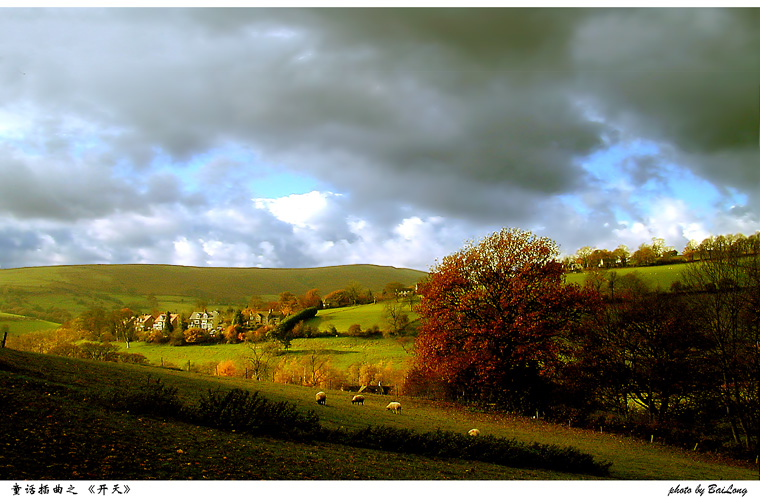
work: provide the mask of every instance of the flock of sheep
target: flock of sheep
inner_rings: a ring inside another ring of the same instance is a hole
[[[388,410],[395,414],[401,413],[401,403],[393,401],[386,406],[386,410]],[[320,405],[326,405],[327,396],[325,392],[321,391],[315,395],[316,402]],[[365,397],[359,394],[354,396],[353,396],[351,401],[352,405],[357,404],[364,405]],[[480,429],[474,428],[468,431],[468,435],[473,436],[480,436]]]

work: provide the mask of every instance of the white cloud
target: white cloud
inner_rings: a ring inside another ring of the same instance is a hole
[[[328,200],[342,196],[331,192],[312,191],[304,194],[294,194],[277,198],[268,199],[266,198],[257,198],[253,199],[255,207],[259,209],[266,209],[278,219],[285,222],[300,228],[315,228],[315,222],[328,206]]]
[[[174,252],[172,260],[172,264],[190,266],[196,266],[203,265],[205,254],[201,251],[199,249],[197,245],[192,243],[185,237],[181,237],[173,242]]]
[[[705,228],[704,221],[699,219],[699,215],[688,205],[683,200],[670,198],[660,198],[651,207],[650,215],[646,219],[631,224],[625,223],[622,228],[613,231],[621,244],[625,244],[634,250],[642,243],[650,243],[653,238],[661,238],[665,240],[666,245],[671,246],[680,252],[691,239],[700,241],[709,235],[709,231]]]

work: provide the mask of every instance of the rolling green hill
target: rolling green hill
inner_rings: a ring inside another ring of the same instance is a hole
[[[65,311],[75,316],[91,306],[100,306],[108,309],[125,306],[146,310],[153,308],[176,310],[181,307],[191,307],[197,300],[203,300],[210,305],[244,305],[252,295],[275,299],[280,292],[289,291],[298,295],[316,287],[324,295],[355,281],[376,293],[391,281],[411,286],[427,274],[421,271],[376,265],[352,265],[328,267],[287,269],[190,267],[163,265],[136,265],[81,265],[0,269],[0,311],[29,315],[50,320],[56,318],[56,312]]]

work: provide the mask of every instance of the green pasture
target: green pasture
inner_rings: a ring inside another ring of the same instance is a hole
[[[683,281],[682,273],[687,266],[692,264],[676,264],[672,265],[668,265],[644,267],[633,267],[609,269],[601,272],[614,272],[620,277],[634,273],[644,280],[651,288],[668,291],[673,283],[680,280]],[[571,273],[567,275],[565,282],[583,285],[588,276],[587,272],[581,273]]]
[[[409,357],[397,339],[393,338],[357,338],[340,336],[328,338],[294,339],[288,352],[281,351],[274,363],[285,359],[299,360],[314,353],[328,359],[333,368],[345,371],[353,364],[372,364],[392,362],[395,368],[403,368]],[[221,362],[232,360],[242,373],[248,359],[253,355],[252,348],[262,349],[267,343],[225,344],[177,346],[161,345],[133,341],[127,351],[123,342],[119,344],[124,352],[143,354],[150,363],[157,366],[174,367],[186,370],[208,370]]]
[[[383,329],[387,328],[383,317],[384,303],[320,310],[315,318],[309,319],[306,323],[324,332],[334,325],[340,334],[336,337],[302,338],[294,339],[289,350],[280,355],[295,359],[315,353],[321,356],[329,357],[331,366],[336,369],[343,370],[354,364],[375,364],[381,361],[393,363],[394,367],[402,368],[409,356],[402,345],[403,340],[375,336],[367,338],[345,336],[345,332],[352,324],[360,324],[364,331],[376,324]],[[131,342],[129,352],[143,354],[153,365],[176,367],[183,369],[215,365],[223,361],[231,360],[242,370],[248,358],[252,355],[251,348],[263,348],[264,344],[223,344],[178,346],[160,345],[141,342]],[[405,311],[413,319],[417,318],[417,313]]]
[[[8,328],[9,336],[20,336],[27,333],[53,329],[59,327],[59,324],[51,322],[33,319],[24,316],[4,313],[0,313],[0,330],[6,327]]]
[[[366,330],[376,325],[382,330],[386,330],[388,325],[385,315],[385,309],[387,302],[382,302],[378,303],[320,310],[315,317],[306,321],[306,324],[317,328],[321,331],[328,331],[332,325],[340,332],[346,332],[351,325],[358,324],[362,327],[362,330]],[[408,305],[404,305],[403,312],[409,316],[410,321],[416,320],[418,315],[415,311],[410,311]]]

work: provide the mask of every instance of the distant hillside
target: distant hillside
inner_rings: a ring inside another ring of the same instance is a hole
[[[81,265],[0,269],[0,311],[30,315],[28,311],[38,309],[37,317],[53,319],[44,315],[46,311],[65,310],[75,315],[86,308],[96,305],[111,308],[122,305],[145,304],[147,295],[155,295],[161,307],[171,307],[201,299],[210,303],[235,304],[247,301],[253,294],[271,298],[286,290],[300,295],[313,288],[319,289],[322,295],[344,287],[351,281],[357,281],[364,287],[378,292],[390,281],[412,286],[427,274],[418,270],[372,265],[353,265],[313,268],[280,269],[258,268],[224,268],[134,264],[130,265]]]

